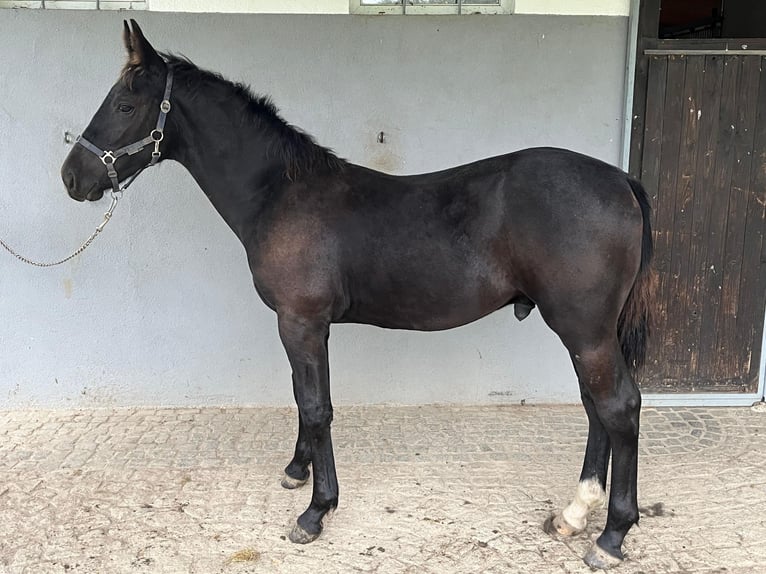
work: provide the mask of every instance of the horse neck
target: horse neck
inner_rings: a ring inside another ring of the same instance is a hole
[[[167,156],[182,164],[190,173],[219,213],[244,245],[256,228],[258,217],[267,202],[276,183],[282,181],[285,167],[279,159],[268,156],[270,138],[250,122],[243,122],[240,116],[220,102],[212,103],[201,95],[192,98],[179,91],[174,97],[172,119],[174,142]]]

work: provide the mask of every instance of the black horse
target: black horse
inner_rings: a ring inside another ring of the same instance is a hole
[[[590,566],[606,568],[622,560],[622,540],[638,516],[636,492],[640,394],[632,376],[643,360],[648,332],[652,283],[650,209],[643,187],[620,170],[595,159],[557,148],[529,149],[433,173],[403,177],[384,174],[344,161],[283,120],[271,101],[180,58],[156,53],[135,22],[125,23],[126,67],[65,162],[61,174],[72,199],[97,200],[116,182],[165,157],[184,165],[243,244],[258,294],[277,314],[279,333],[292,368],[293,389],[299,412],[299,431],[294,456],[286,468],[283,486],[290,489],[306,483],[313,466],[313,491],[310,506],[297,520],[289,539],[305,544],[320,535],[323,517],[339,503],[330,429],[332,418],[328,361],[329,328],[332,323],[364,323],[392,329],[439,330],[464,325],[512,303],[520,320],[536,307],[570,352],[589,421],[589,434],[580,481],[572,504],[546,522],[547,531],[569,536],[584,531],[589,511],[604,503],[607,468],[611,453],[613,465],[607,522],[603,532],[584,558]]]

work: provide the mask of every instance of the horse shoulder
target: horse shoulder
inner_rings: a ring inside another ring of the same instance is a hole
[[[338,239],[326,217],[312,206],[313,201],[308,198],[303,206],[290,202],[277,208],[248,247],[248,255],[256,288],[269,306],[278,310],[288,310],[293,313],[311,315],[331,314],[338,298],[340,268]]]

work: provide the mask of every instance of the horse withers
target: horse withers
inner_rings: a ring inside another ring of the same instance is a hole
[[[607,568],[622,561],[622,540],[638,518],[636,489],[640,394],[632,376],[643,360],[649,327],[652,247],[649,203],[641,185],[617,168],[581,154],[554,148],[528,149],[437,172],[410,176],[392,176],[344,161],[283,120],[270,100],[177,57],[157,53],[133,20],[123,30],[128,59],[119,78],[64,163],[61,175],[72,199],[95,200],[147,166],[169,158],[185,166],[245,248],[257,293],[277,315],[279,334],[291,366],[293,389],[299,412],[299,430],[294,455],[284,472],[283,487],[302,486],[313,471],[313,491],[309,508],[299,516],[289,538],[294,542],[309,543],[321,533],[323,517],[338,505],[338,488],[330,431],[333,412],[330,395],[328,341],[332,323],[363,323],[388,328],[430,331],[462,326],[512,303],[520,320],[536,308],[567,349],[576,371],[590,428],[579,484],[573,502],[546,522],[546,530],[570,537],[584,531],[589,512],[604,502],[608,462],[612,456],[612,476],[606,527],[583,559],[593,567]]]

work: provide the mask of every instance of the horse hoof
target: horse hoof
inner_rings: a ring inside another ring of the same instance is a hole
[[[281,486],[286,489],[290,489],[290,490],[299,488],[303,486],[308,482],[308,478],[304,479],[297,479],[293,478],[286,474],[285,474],[281,481]]]
[[[591,547],[585,555],[583,559],[584,562],[593,569],[597,569],[606,570],[618,565],[623,561],[622,557],[617,557],[612,555],[603,549],[595,542],[594,542]]]
[[[318,538],[321,532],[321,530],[315,534],[312,534],[303,529],[297,522],[293,528],[289,535],[290,541],[297,544],[307,544],[312,542]]]
[[[573,537],[583,532],[583,529],[579,529],[569,524],[561,514],[556,514],[548,517],[543,526],[544,531],[550,535],[555,536],[557,535],[565,537]]]

